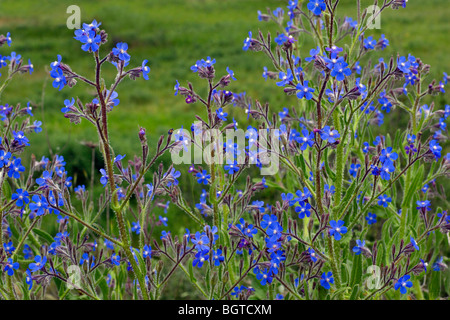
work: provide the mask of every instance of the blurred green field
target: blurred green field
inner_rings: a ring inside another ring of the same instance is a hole
[[[64,100],[77,96],[84,102],[92,101],[95,93],[83,82],[71,89],[66,87],[62,91],[52,88],[48,65],[61,53],[65,63],[78,73],[92,79],[94,75],[92,56],[80,49],[81,43],[73,39],[73,31],[66,28],[67,10],[68,5],[77,4],[81,9],[82,22],[100,21],[109,35],[109,41],[101,50],[103,56],[118,42],[128,42],[131,58],[130,67],[141,65],[142,60],[149,59],[150,80],[124,81],[118,88],[120,103],[110,114],[110,137],[116,153],[125,154],[130,160],[136,152],[141,152],[137,133],[140,126],[145,127],[150,138],[154,141],[171,128],[190,127],[195,114],[205,115],[200,104],[187,105],[181,96],[175,97],[173,89],[176,79],[183,85],[189,80],[201,93],[204,83],[189,68],[196,60],[210,56],[216,59],[216,75],[226,74],[226,67],[231,67],[238,81],[232,83],[229,89],[235,92],[246,91],[248,95],[263,102],[268,101],[275,112],[296,103],[294,97],[287,97],[273,82],[265,81],[261,76],[264,65],[270,68],[269,61],[262,53],[246,52],[241,49],[249,30],[256,34],[258,29],[276,34],[277,30],[274,24],[257,21],[257,10],[280,7],[286,8],[287,1],[267,0],[122,0],[72,1],[0,0],[0,35],[10,31],[14,42],[11,48],[4,46],[0,49],[0,54],[7,55],[12,51],[21,54],[25,61],[32,60],[35,70],[33,74],[16,77],[3,94],[0,103],[25,105],[29,100],[42,106],[34,110],[35,118],[43,122],[43,133],[29,135],[31,147],[27,148],[25,159],[34,154],[39,158],[50,155],[49,148],[68,159],[66,168],[76,183],[86,183],[90,170],[91,151],[81,141],[97,141],[95,129],[85,121],[75,127],[60,112]],[[381,16],[381,30],[370,30],[366,34],[377,38],[384,33],[391,43],[385,51],[372,53],[371,57],[375,61],[381,56],[388,60],[391,55],[413,55],[432,66],[430,77],[440,80],[444,71],[450,74],[449,44],[450,24],[448,20],[450,9],[449,0],[410,0],[406,9],[388,10]],[[400,111],[385,117],[384,133],[397,128],[399,121],[405,124],[409,120]],[[356,0],[342,0],[338,15],[356,18]],[[187,217],[180,214],[178,219],[169,219],[169,230],[183,230]],[[449,93],[433,98],[438,109],[450,103]],[[104,69],[106,81],[113,81],[115,68],[108,64]],[[314,44],[306,38],[300,48],[306,57]],[[185,175],[181,176],[185,190],[193,190],[191,181]],[[181,282],[173,296],[187,294]],[[238,117],[241,110],[232,110],[230,115]],[[364,7],[371,5],[373,1],[362,0]],[[97,154],[97,168],[102,166]],[[388,123],[397,123],[391,128]]]
[[[190,80],[198,89],[204,84],[188,69],[196,60],[210,56],[216,58],[217,75],[224,71],[228,65],[234,71],[238,80],[229,89],[239,92],[246,91],[249,95],[262,101],[269,101],[276,111],[288,105],[289,101],[273,83],[265,82],[261,75],[263,67],[269,63],[263,53],[243,52],[242,43],[250,29],[255,34],[258,29],[277,33],[274,24],[257,21],[257,9],[264,12],[266,8],[286,7],[285,1],[261,0],[230,0],[224,1],[202,0],[150,0],[146,1],[126,0],[109,1],[76,1],[81,10],[82,22],[101,21],[103,28],[109,33],[109,42],[102,48],[104,54],[118,42],[127,41],[132,59],[130,66],[139,66],[143,59],[148,59],[151,69],[150,80],[124,81],[118,90],[121,103],[111,114],[110,130],[111,138],[117,153],[132,155],[139,147],[137,132],[139,126],[143,126],[153,138],[165,133],[171,128],[189,127],[196,113],[202,112],[200,105],[186,105],[183,99],[172,94],[176,78],[182,83]],[[43,80],[49,69],[49,63],[55,60],[58,53],[78,73],[93,78],[92,57],[80,49],[80,42],[73,40],[73,30],[66,29],[66,21],[69,16],[65,9],[73,2],[62,1],[2,0],[0,4],[0,32],[5,34],[10,31],[14,40],[11,48],[3,47],[1,53],[15,51],[33,62],[35,70],[32,76],[24,76],[12,82],[3,96],[3,103],[41,102],[44,84]],[[432,66],[432,75],[440,79],[443,71],[450,72],[450,61],[447,57],[450,47],[448,40],[450,26],[447,20],[450,12],[447,0],[430,0],[425,1],[410,1],[406,10],[388,10],[381,17],[381,30],[372,30],[367,33],[377,37],[384,32],[392,45],[383,52],[376,52],[376,57],[399,53],[406,56],[410,52]],[[51,86],[49,77],[44,90],[45,102],[45,115],[35,109],[36,118],[43,120],[52,150],[74,157],[74,167],[83,167],[87,164],[79,156],[88,153],[88,149],[77,142],[84,140],[93,140],[95,132],[86,122],[78,126],[70,125],[62,116],[60,112],[64,99],[77,96],[83,101],[89,101],[94,97],[91,89],[80,83],[73,89],[65,88],[59,92]],[[49,154],[46,136],[42,134],[30,136],[32,146],[30,150],[38,157]],[[356,17],[355,0],[341,0],[340,15]],[[114,76],[114,67],[110,65],[105,69],[105,74],[111,81]],[[312,44],[307,41],[302,45],[302,53],[308,54]],[[372,1],[363,1],[365,7]]]

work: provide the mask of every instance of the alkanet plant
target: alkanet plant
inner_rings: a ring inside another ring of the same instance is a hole
[[[218,76],[215,67],[221,63],[208,56],[195,62],[189,69],[205,81],[207,95],[202,97],[189,81],[185,87],[176,79],[175,95],[180,95],[199,112],[190,130],[170,130],[155,143],[147,140],[145,127],[134,133],[142,145],[139,153],[125,164],[126,155],[115,154],[109,132],[109,112],[121,112],[118,87],[123,79],[151,78],[147,59],[135,68],[127,68],[132,61],[127,43],[121,42],[102,54],[108,35],[96,20],[75,31],[75,39],[92,59],[96,79],[90,79],[72,70],[60,55],[50,65],[53,88],[66,90],[80,82],[97,92],[93,100],[68,99],[61,103],[63,116],[76,124],[83,120],[92,124],[104,162],[98,182],[104,187],[104,194],[97,200],[84,185],[74,187],[64,157],[33,159],[27,171],[18,155],[29,145],[26,133],[40,131],[40,122],[30,123],[32,107],[2,105],[0,112],[4,123],[0,148],[1,212],[0,263],[2,267],[0,295],[3,299],[42,299],[56,287],[58,298],[119,299],[160,299],[171,286],[176,286],[175,273],[192,285],[192,291],[205,299],[399,299],[409,295],[421,299],[448,298],[450,277],[447,269],[450,216],[446,213],[450,154],[444,155],[442,145],[447,133],[446,124],[450,108],[424,104],[433,96],[444,92],[449,77],[445,74],[440,82],[426,80],[431,67],[411,54],[404,53],[372,63],[367,57],[375,50],[383,50],[391,44],[385,35],[376,41],[367,28],[370,17],[357,0],[358,17],[338,17],[339,0],[287,1],[287,7],[258,14],[258,20],[275,22],[281,29],[275,38],[269,33],[250,31],[243,43],[242,50],[263,52],[269,59],[272,67],[263,67],[263,78],[274,82],[281,95],[290,95],[292,107],[270,106],[229,88],[239,81],[231,66],[219,67],[227,72]],[[174,157],[207,142],[203,159],[212,160],[224,154],[227,161],[191,162],[189,167],[158,164],[159,158],[168,151]],[[9,57],[0,56],[0,67],[9,66],[8,76],[0,88],[0,95],[15,73],[33,71],[33,64],[23,65],[20,56],[12,52]],[[183,234],[166,229],[169,205],[177,208],[177,215],[185,214],[192,220]],[[245,143],[221,139],[220,134],[245,127]],[[182,175],[190,175],[194,185],[193,198],[183,195],[184,187],[178,179]],[[399,113],[408,118],[406,126],[384,125],[390,113]],[[60,232],[53,236],[45,231],[48,217],[55,214]],[[406,0],[384,0],[379,11],[405,7]],[[272,157],[278,159],[279,166],[272,175],[260,175]],[[111,207],[117,228],[103,225],[102,214]],[[115,68],[117,75],[110,83],[102,77],[102,68]],[[307,36],[315,43],[310,49],[301,45]],[[0,44],[12,44],[9,34],[0,37]]]

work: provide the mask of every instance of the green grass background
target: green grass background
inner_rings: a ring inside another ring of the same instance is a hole
[[[263,65],[270,68],[269,61],[262,53],[244,52],[241,48],[249,30],[255,35],[259,29],[276,35],[277,29],[274,24],[257,21],[257,10],[280,7],[286,8],[287,1],[265,0],[122,0],[72,1],[0,0],[0,35],[10,31],[14,42],[11,48],[4,46],[0,49],[0,54],[7,55],[12,51],[21,54],[26,63],[30,58],[36,68],[32,75],[22,75],[14,79],[2,96],[1,104],[26,104],[29,100],[40,105],[34,112],[36,119],[43,121],[44,133],[29,135],[31,146],[22,158],[35,154],[37,158],[50,155],[49,149],[66,157],[68,173],[74,176],[75,183],[86,183],[90,170],[91,151],[81,141],[97,141],[95,129],[85,121],[78,126],[69,123],[60,112],[64,100],[78,96],[84,103],[94,98],[93,90],[81,82],[71,89],[66,87],[62,91],[52,88],[48,65],[61,53],[64,62],[75,71],[93,80],[94,75],[92,55],[82,51],[80,42],[73,39],[73,31],[66,28],[67,6],[75,4],[81,8],[81,21],[89,23],[94,19],[101,22],[108,35],[109,42],[100,49],[103,56],[118,42],[128,42],[131,58],[130,66],[140,66],[143,59],[148,59],[151,69],[149,82],[141,78],[135,81],[126,80],[118,88],[120,103],[110,114],[109,132],[116,154],[126,154],[129,160],[141,149],[137,134],[140,126],[146,128],[151,145],[171,128],[190,127],[195,114],[205,115],[200,104],[187,105],[181,96],[175,97],[173,89],[176,78],[184,85],[188,80],[201,92],[205,92],[204,83],[189,68],[196,60],[210,56],[216,59],[216,75],[225,74],[227,66],[234,70],[237,80],[228,89],[237,92],[246,91],[248,95],[263,102],[268,101],[275,112],[296,103],[295,97],[286,97],[275,84],[262,78]],[[448,0],[410,0],[406,9],[386,10],[381,16],[381,30],[370,30],[365,33],[378,38],[383,32],[390,41],[390,46],[384,51],[377,51],[370,55],[374,61],[383,56],[387,62],[390,56],[413,54],[432,66],[430,77],[441,80],[443,71],[450,74],[449,43],[450,25],[448,21],[450,8]],[[386,115],[381,132],[394,134],[399,122],[405,127],[408,120],[404,113],[396,112]],[[356,18],[356,0],[341,0],[338,15]],[[169,219],[169,227],[164,229],[183,232],[187,218],[183,215],[176,219]],[[436,108],[442,109],[450,101],[448,94],[434,97]],[[301,44],[301,52],[306,57],[315,44],[306,38]],[[113,81],[115,68],[108,64],[103,68],[106,82]],[[180,284],[171,295],[184,298],[191,293]],[[192,182],[183,174],[183,187],[193,191]],[[231,116],[242,117],[242,110],[231,110]],[[362,0],[364,8],[372,2]],[[97,170],[102,166],[98,154]]]

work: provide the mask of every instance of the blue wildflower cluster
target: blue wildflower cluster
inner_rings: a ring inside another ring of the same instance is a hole
[[[443,286],[441,292],[429,289],[430,281],[435,287],[448,264],[448,248],[444,235],[450,231],[450,217],[446,208],[446,185],[441,182],[450,173],[450,154],[445,155],[446,122],[450,113],[450,107],[423,103],[432,95],[444,95],[449,76],[427,82],[430,66],[410,54],[369,63],[367,57],[374,50],[383,50],[391,44],[384,34],[378,39],[368,33],[367,16],[337,18],[338,2],[315,0],[302,2],[292,0],[284,7],[257,13],[260,22],[274,21],[280,30],[275,37],[249,31],[241,51],[264,53],[273,66],[263,68],[262,79],[274,81],[274,89],[292,100],[292,105],[270,106],[235,88],[239,74],[210,56],[196,61],[190,68],[192,75],[201,79],[207,89],[197,91],[189,81],[186,86],[176,80],[174,95],[183,97],[185,103],[201,109],[190,128],[170,129],[153,143],[142,126],[135,133],[141,151],[133,157],[115,152],[108,130],[115,127],[108,120],[112,111],[120,113],[119,85],[125,78],[149,80],[148,59],[133,68],[127,68],[132,59],[127,42],[118,42],[103,52],[108,36],[101,23],[94,20],[75,32],[74,39],[80,42],[82,51],[93,56],[94,79],[81,75],[64,63],[61,54],[50,64],[53,87],[59,91],[83,83],[95,94],[87,102],[78,97],[68,98],[61,103],[61,114],[75,125],[84,120],[92,125],[99,142],[87,145],[101,150],[103,165],[91,172],[92,185],[97,182],[102,193],[97,199],[91,187],[77,183],[76,175],[71,176],[69,158],[57,155],[27,162],[18,156],[31,144],[30,133],[42,131],[40,121],[31,122],[34,103],[30,102],[26,106],[3,104],[0,109],[3,126],[0,144],[1,235],[0,239],[1,297],[15,299],[19,289],[24,297],[42,298],[47,288],[56,285],[64,297],[160,299],[176,274],[193,287],[193,295],[209,299],[395,299],[418,295],[432,300],[450,293]],[[9,56],[0,56],[0,67],[8,66],[8,82],[16,72],[33,72],[33,64],[23,65],[20,55],[11,52]],[[203,163],[189,159],[187,172],[173,159],[197,146],[204,146]],[[376,288],[366,286],[361,275],[374,266],[378,268]],[[401,115],[410,120],[405,128],[384,125],[392,115]],[[405,8],[406,0],[385,1],[382,10]],[[313,46],[306,49],[299,44],[301,35],[312,35]],[[243,131],[239,139],[219,137],[221,132]],[[118,73],[112,80],[102,78],[103,67]],[[11,45],[10,33],[0,37],[0,45]],[[160,160],[166,152],[171,152],[173,163]],[[272,162],[276,160],[276,171],[266,171]],[[48,231],[44,226],[56,226],[57,231]],[[78,280],[72,277],[73,269],[81,276]],[[64,283],[74,290],[63,290]],[[109,223],[113,213],[115,224]]]

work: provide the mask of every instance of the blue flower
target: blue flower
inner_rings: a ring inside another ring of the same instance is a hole
[[[355,247],[354,246],[352,250],[356,255],[360,255],[362,251],[362,247],[363,249],[365,245],[365,241],[357,240],[356,241],[357,245]]]
[[[175,97],[177,95],[179,90],[180,84],[178,80],[176,80],[176,83],[174,87],[175,93],[174,92]]]
[[[298,93],[297,91],[297,96],[299,99],[303,99],[304,98],[308,100],[311,100],[313,97],[312,91],[313,92],[316,90],[313,88],[308,87],[308,85],[309,81],[304,81],[304,82],[303,86],[301,83],[297,84],[296,89],[300,91]]]
[[[297,198],[295,198],[295,202],[298,202],[305,201],[309,198],[313,196],[312,195],[308,188],[304,186],[303,191],[299,190],[297,190],[295,194],[296,194]]]
[[[242,50],[247,51],[250,46],[252,43],[252,32],[250,31],[248,32],[248,36],[244,41],[244,47],[243,45]]]
[[[360,170],[358,169],[362,166],[360,164],[356,164],[352,163],[350,166],[349,172],[352,177],[356,178],[357,172]]]
[[[62,70],[59,68],[55,68],[50,72],[50,76],[55,79],[54,80],[52,84],[54,88],[58,88],[59,92],[67,83],[67,82]]]
[[[220,109],[217,109],[216,113],[217,117],[223,121],[226,121],[227,120],[226,116],[227,118],[228,113],[224,112],[223,109],[224,108],[218,108]]]
[[[19,158],[17,158],[13,160],[9,167],[8,175],[10,178],[19,179],[20,177],[20,172],[24,172],[25,171],[25,167],[21,164],[21,159]]]
[[[212,253],[213,257],[214,264],[215,266],[219,266],[221,262],[222,262],[226,259],[225,258],[222,253],[222,250],[220,249],[218,249]]]
[[[281,71],[279,73],[279,79],[282,81],[276,82],[277,86],[284,86],[288,85],[292,80],[293,82],[293,75],[291,70],[289,69],[288,68],[287,73],[285,73]]]
[[[272,214],[271,215],[267,214],[265,214],[262,218],[261,223],[260,221],[260,226],[264,229],[268,228],[269,227],[274,223],[278,223],[276,215]]]
[[[309,0],[311,1],[307,4],[307,8],[314,14],[318,16],[324,11],[326,10],[326,5],[324,1],[325,0]]]
[[[407,292],[407,288],[411,288],[413,285],[413,284],[410,280],[409,282],[410,276],[411,275],[404,275],[404,276],[398,279],[394,286],[395,290],[401,289],[400,290],[401,294],[406,294]]]
[[[287,38],[286,34],[282,33],[278,35],[274,40],[279,46],[283,45],[284,43],[288,41],[288,36]]]
[[[151,69],[149,68],[151,67],[146,66],[146,65],[148,61],[149,60],[143,60],[141,67],[141,71],[144,79],[147,80],[149,80],[149,76],[148,75]]]
[[[336,130],[331,130],[329,126],[325,126],[320,132],[320,135],[322,139],[327,141],[330,143],[334,143],[340,136],[339,132]]]
[[[168,176],[169,176],[170,179],[166,186],[170,187],[172,184],[176,186],[177,184],[178,186],[179,181],[177,180],[181,175],[180,171],[176,171],[175,168],[172,168],[171,171]]]
[[[36,255],[34,261],[36,262],[31,263],[29,266],[30,271],[33,272],[39,271],[39,270],[43,268],[47,261],[47,257],[46,256],[42,257],[40,255]]]
[[[17,262],[13,262],[13,260],[12,258],[8,258],[4,268],[4,271],[7,272],[8,276],[13,276],[14,274],[14,270],[20,269],[19,268],[19,263]]]
[[[9,160],[11,157],[11,153],[9,152],[5,152],[4,150],[0,150],[0,168],[2,168],[8,166]]]
[[[316,262],[318,259],[316,255],[316,253],[314,249],[310,248],[307,249],[309,250],[307,250],[312,261],[312,262]]]
[[[257,229],[251,224],[250,224],[246,227],[242,229],[244,230],[242,230],[244,234],[245,235],[249,237],[249,238],[253,238],[253,235],[257,233]]]
[[[104,239],[104,243],[105,247],[111,250],[114,250],[114,246],[113,242],[107,239]]]
[[[354,20],[350,17],[346,17],[344,23],[349,25],[348,26],[352,29],[355,29],[357,26],[357,20]]]
[[[321,51],[319,46],[315,49],[311,49],[310,52],[310,57],[306,57],[305,60],[307,62],[309,62],[315,60],[317,55],[320,54]]]
[[[112,49],[113,54],[115,55],[121,60],[125,62],[129,61],[130,60],[130,56],[127,52],[128,48],[128,44],[123,42],[118,42],[120,43],[117,43],[116,47]],[[97,50],[92,50],[95,51]]]
[[[208,183],[208,179],[212,178],[210,177],[212,176],[207,173],[207,170],[203,170],[202,172],[198,172],[196,175],[197,179],[198,178],[197,182],[201,184],[203,183],[203,184],[207,185]]]
[[[307,146],[311,147],[313,146],[315,141],[314,138],[314,132],[308,133],[310,132],[306,129],[302,129],[301,134],[302,132],[303,137],[296,137],[295,141],[296,140],[299,144],[301,144],[300,150],[302,151],[306,150]]]
[[[429,200],[426,200],[422,201],[418,201],[416,202],[417,206],[416,209],[420,210],[427,211],[431,210],[431,204]]]
[[[17,132],[13,130],[12,132],[13,134],[14,140],[18,142],[19,145],[23,145],[30,146],[28,138],[26,137],[23,131],[19,131]]]
[[[397,65],[398,69],[404,73],[408,73],[410,72],[411,64],[409,60],[408,60],[403,56],[397,59]]]
[[[300,205],[295,207],[295,212],[298,213],[298,217],[301,219],[304,219],[306,215],[306,217],[310,217],[311,211],[310,213],[311,206],[308,202],[302,201],[299,202]]]
[[[443,258],[441,255],[441,257],[437,259],[435,263],[433,265],[433,270],[436,271],[441,271],[446,269],[447,267],[443,262]]]
[[[26,271],[26,277],[25,281],[28,286],[28,290],[31,290],[33,282],[33,278],[32,277],[31,272],[28,268]]]
[[[389,40],[387,39],[386,38],[384,34],[382,34],[380,39],[378,41],[377,46],[380,46],[382,51],[383,50],[386,49],[387,46],[389,46]]]
[[[270,261],[270,269],[269,269],[272,274],[278,274],[279,268],[281,266],[282,262],[286,260],[286,258],[284,254],[284,251],[280,250],[275,251],[277,252],[272,252],[270,255],[271,260]]]
[[[25,244],[23,250],[24,259],[26,260],[31,259],[32,255],[32,251],[29,245],[27,244]]]
[[[89,32],[85,33],[80,37],[77,40],[84,44],[81,47],[82,50],[88,52],[97,52],[99,48],[99,46],[101,42],[101,36],[91,29]]]
[[[331,228],[329,231],[330,235],[333,236],[334,236],[335,240],[339,240],[343,237],[340,235],[347,233],[347,227],[344,226],[344,222],[343,220],[339,220],[336,222],[335,220],[331,220],[330,223]]]
[[[382,195],[378,197],[378,205],[385,207],[388,207],[389,203],[393,200],[391,198],[386,195]]]
[[[234,160],[234,162],[230,160],[227,160],[227,162],[228,164],[224,166],[224,170],[228,171],[228,174],[232,175],[239,171],[239,167],[236,160]]]
[[[89,266],[89,260],[90,258],[88,253],[83,253],[82,258],[80,260],[79,264],[82,265],[85,263],[87,263]],[[92,262],[90,268],[93,268],[95,265],[95,256],[92,256]]]
[[[144,260],[146,258],[151,258],[151,246],[147,245],[146,244],[143,248],[143,256]]]
[[[201,233],[197,231],[194,238],[191,239],[192,243],[194,244],[196,249],[200,252],[202,251],[206,251],[209,252],[209,248],[208,243],[209,245],[209,240],[208,236],[204,233]]]
[[[207,250],[202,250],[198,252],[195,255],[195,259],[193,260],[193,264],[194,268],[196,266],[200,268],[202,267],[205,261],[208,261],[209,257],[208,252],[209,254],[209,249]]]
[[[334,283],[334,280],[333,275],[331,271],[327,272],[329,273],[323,273],[320,281],[320,285],[326,289],[327,290],[328,290],[332,287],[329,285]]]
[[[366,219],[366,220],[369,225],[374,224],[377,222],[376,217],[377,217],[376,214],[369,212],[365,219]]]
[[[44,214],[46,209],[48,209],[48,203],[44,196],[41,196],[34,194],[31,200],[33,201],[33,202],[29,204],[29,207],[32,212],[36,213],[37,216],[40,216]]]
[[[108,180],[108,176],[105,170],[103,168],[99,170],[102,175],[100,179],[100,183],[104,186],[107,184]]]
[[[7,62],[6,61],[10,58],[8,57],[7,57],[0,55],[0,68],[5,67],[3,66],[7,66]]]
[[[378,101],[381,105],[381,109],[382,111],[386,111],[386,113],[389,113],[391,109],[392,105],[391,103],[385,95],[385,94],[384,90],[380,95],[380,99],[378,99]]]
[[[34,121],[32,127],[36,134],[37,133],[38,133],[42,131],[41,124],[42,126],[42,122],[40,121],[36,121],[38,120]]]
[[[6,37],[5,36],[8,46],[11,46],[12,40],[11,35],[10,37],[10,32],[7,32]]]
[[[269,224],[271,225],[267,228],[266,232],[269,237],[269,241],[272,242],[273,242],[279,239],[282,235],[283,229],[281,225],[277,222],[276,223]]]
[[[390,180],[391,177],[390,174],[391,173],[395,171],[395,168],[392,163],[388,163],[386,162],[382,167],[380,170],[380,177],[385,180]]]
[[[420,249],[417,243],[413,237],[411,236],[410,238],[411,244],[414,248],[415,250],[419,251]]]
[[[11,241],[8,243],[4,243],[3,245],[6,252],[10,255],[12,255],[12,254],[16,248],[13,246],[13,242]]]
[[[98,29],[101,24],[101,22],[97,22],[95,19],[89,24],[83,23],[83,25],[82,25],[84,30],[88,31],[89,30],[94,30]]]
[[[163,224],[164,226],[168,226],[167,225],[168,218],[166,217],[159,216],[159,222]]]
[[[370,36],[365,39],[364,40],[364,48],[368,50],[370,50],[374,49],[377,42],[372,36]]]
[[[113,253],[110,259],[111,263],[117,266],[121,265],[120,264],[120,261],[121,257],[117,254]]]
[[[135,234],[140,234],[141,230],[140,224],[137,222],[132,222],[132,226],[133,225],[131,229],[131,231],[137,233]]]
[[[257,280],[259,280],[261,284],[262,285],[271,284],[273,280],[273,277],[270,269],[264,269],[262,272],[259,267],[255,267],[254,270]]]
[[[334,194],[335,192],[335,186],[331,185],[333,186],[329,186],[328,184],[325,184],[324,188],[324,192],[325,194],[327,193]]]
[[[433,153],[436,158],[436,159],[441,157],[441,154],[442,148],[436,140],[431,140],[429,145],[430,147],[431,152]]]
[[[12,195],[12,200],[16,200],[16,206],[21,207],[25,206],[24,205],[29,203],[29,195],[27,191],[22,189],[17,189],[15,193],[13,194]]]
[[[392,147],[388,147],[388,148],[382,150],[380,158],[381,163],[386,164],[392,164],[393,162],[393,161],[397,160],[398,156],[398,154],[394,152],[392,152]]]
[[[333,77],[336,77],[336,80],[339,81],[343,81],[345,78],[345,76],[349,76],[353,73],[352,72],[349,67],[348,69],[348,64],[344,61],[340,59],[339,59],[337,63],[335,64],[334,65],[330,75]]]
[[[216,60],[214,59],[210,59],[212,58],[208,56],[206,60],[202,59],[202,65],[205,67],[212,67],[216,62]]]

